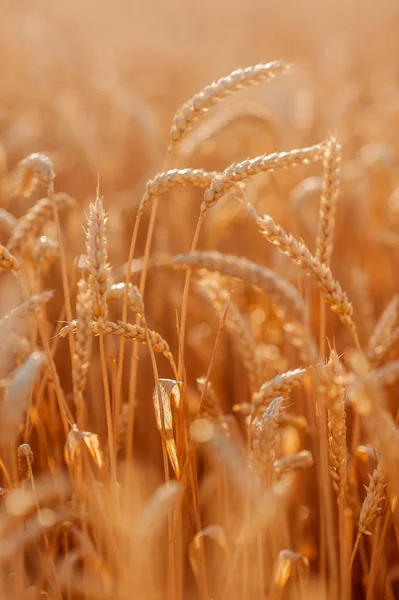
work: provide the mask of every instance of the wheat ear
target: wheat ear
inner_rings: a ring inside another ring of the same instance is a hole
[[[227,96],[247,87],[255,85],[272,79],[278,75],[286,73],[289,69],[288,65],[280,61],[277,61],[266,64],[260,64],[243,68],[236,69],[227,76],[221,78],[211,84],[206,86],[181,107],[173,118],[170,134],[170,143],[168,151],[170,152],[176,144],[200,117],[219,101]]]
[[[237,163],[232,164],[220,174],[217,175],[205,192],[201,210],[202,216],[210,208],[228,191],[236,185],[259,173],[271,171],[278,168],[287,168],[303,164],[307,164],[322,159],[325,151],[325,147],[324,143],[319,143],[312,146],[289,151],[263,155]]]
[[[346,295],[343,291],[340,285],[334,278],[329,267],[323,264],[312,254],[304,243],[295,239],[291,234],[287,234],[283,228],[277,224],[271,216],[267,215],[260,217],[253,207],[249,207],[249,211],[254,217],[260,228],[261,233],[275,246],[284,254],[290,258],[298,265],[314,276],[326,302],[330,305],[332,310],[339,316],[341,323],[351,331],[357,340],[357,336],[355,324],[353,320],[353,308]]]
[[[34,461],[34,456],[30,445],[26,443],[19,445],[17,452],[17,464],[18,474],[21,481],[30,479],[32,471],[32,465]]]
[[[199,391],[202,396],[202,400],[201,404],[199,408],[199,416],[204,418],[208,418],[212,420],[218,421],[222,419],[223,414],[217,395],[212,384],[209,380],[207,382],[205,376],[197,378],[197,386]]]
[[[324,165],[324,172],[321,197],[316,252],[316,257],[322,264],[329,265],[333,249],[336,207],[339,191],[339,173],[341,157],[341,147],[337,142],[336,138],[330,137],[325,146]]]
[[[128,300],[129,306],[133,312],[144,315],[144,303],[141,295],[139,290],[137,286],[130,283],[128,290]],[[113,299],[124,299],[125,291],[125,281],[117,284],[113,284],[108,288],[107,297],[108,300]]]
[[[11,311],[0,320],[0,329],[4,327],[9,328],[14,327],[16,322],[20,319],[22,319],[31,314],[40,306],[48,302],[54,296],[54,291],[48,290],[39,294],[35,294],[25,301],[11,310]]]
[[[79,426],[82,426],[84,392],[90,363],[92,343],[91,329],[92,310],[90,289],[86,280],[83,279],[78,282],[78,289],[76,305],[77,321],[75,339],[75,352],[72,359],[72,378],[75,402],[78,412],[78,420]]]
[[[269,405],[260,416],[255,419],[252,425],[252,435],[250,460],[259,476],[265,479],[268,486],[270,485],[273,465],[275,458],[276,435],[280,422],[280,418],[283,407],[283,397],[276,397]]]
[[[17,168],[17,184],[19,192],[25,196],[29,195],[32,193],[39,182],[47,186],[51,185],[55,177],[55,174],[52,163],[49,157],[42,153],[32,153],[21,161],[20,162]]]
[[[302,323],[306,321],[306,311],[304,303],[298,291],[288,282],[271,270],[245,258],[221,253],[216,251],[208,251],[200,252],[198,251],[187,254],[181,254],[174,256],[171,260],[172,264],[206,269],[213,272],[219,272],[225,275],[239,279],[252,286],[260,288],[270,297],[273,302],[281,308],[287,310],[289,314]]]
[[[397,325],[399,314],[399,295],[395,294],[387,305],[375,326],[368,342],[367,357],[370,362],[375,365],[380,363],[388,351],[396,340],[397,330],[395,326]]]
[[[335,350],[332,350],[327,368],[330,370],[331,378],[331,382],[327,392],[328,404],[328,433],[329,447],[330,471],[333,482],[333,486],[338,498],[338,503],[343,504],[344,500],[347,481],[347,457],[348,459],[346,435],[345,388],[343,382],[343,369]]]
[[[58,209],[75,206],[75,200],[67,194],[63,193],[57,193],[51,198],[42,198],[22,217],[18,221],[12,232],[8,245],[11,251],[17,254],[20,254],[28,240],[36,235],[43,225],[51,219],[53,215],[53,199]]]
[[[108,311],[107,300],[108,287],[111,269],[108,263],[106,229],[106,223],[107,219],[101,198],[97,194],[95,202],[90,204],[86,236],[86,253],[88,270],[90,274],[89,281],[89,286],[91,295],[92,303],[93,318],[97,320],[102,319],[106,319]]]
[[[366,495],[362,505],[359,518],[358,531],[359,535],[367,533],[379,511],[381,503],[384,499],[385,495],[386,481],[380,463],[371,476],[369,474],[369,485],[366,489]]]

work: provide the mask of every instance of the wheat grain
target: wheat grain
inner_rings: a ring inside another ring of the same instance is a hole
[[[297,149],[286,152],[275,153],[268,155],[263,155],[237,163],[233,163],[220,174],[216,176],[205,192],[201,210],[202,216],[210,208],[228,191],[236,185],[259,173],[272,171],[278,168],[287,168],[303,164],[307,164],[322,159],[325,149],[323,142],[309,147]]]
[[[302,241],[297,241],[291,234],[287,234],[283,228],[276,223],[271,216],[267,215],[261,218],[251,206],[250,211],[260,228],[261,233],[275,246],[284,254],[290,258],[298,265],[313,275],[326,301],[334,312],[338,315],[343,325],[356,335],[356,328],[353,319],[353,308],[346,295],[343,291],[340,285],[334,278],[328,266],[321,264],[319,260],[311,254],[309,250]]]
[[[95,202],[90,204],[86,236],[86,247],[87,267],[90,274],[89,281],[89,286],[91,295],[93,318],[97,320],[102,319],[106,319],[108,311],[107,300],[108,287],[111,270],[108,261],[107,249],[106,226],[107,219],[101,198],[97,194]]]
[[[229,95],[237,91],[272,79],[278,75],[286,73],[289,69],[288,65],[280,61],[276,61],[266,64],[260,64],[247,67],[243,69],[236,69],[227,76],[221,78],[211,84],[206,86],[181,107],[173,118],[170,134],[170,140],[169,153],[176,144],[200,117],[219,101]]]
[[[333,249],[336,207],[339,190],[339,174],[341,155],[341,147],[334,137],[330,137],[325,146],[324,167],[323,185],[322,190],[316,250],[316,257],[322,264],[329,265]]]

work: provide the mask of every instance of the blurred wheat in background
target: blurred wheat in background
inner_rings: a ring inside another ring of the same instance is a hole
[[[0,598],[72,600],[313,600],[399,598],[399,405],[399,288],[397,277],[399,254],[399,83],[398,44],[399,6],[396,2],[228,1],[69,2],[4,0],[0,7],[0,384]]]

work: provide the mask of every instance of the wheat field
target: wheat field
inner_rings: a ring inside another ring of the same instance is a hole
[[[399,403],[399,286],[396,275],[399,257],[399,99],[398,44],[399,5],[393,0],[379,2],[249,1],[190,2],[178,0],[67,2],[3,0],[0,9],[0,343],[0,600],[102,600],[392,600],[399,597]]]

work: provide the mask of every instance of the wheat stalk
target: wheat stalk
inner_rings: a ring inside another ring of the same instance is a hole
[[[338,315],[343,325],[349,329],[357,340],[356,328],[353,318],[353,308],[346,295],[343,291],[340,285],[334,278],[329,267],[323,264],[312,254],[304,243],[295,239],[291,234],[287,234],[281,226],[275,223],[274,219],[268,215],[261,217],[258,215],[253,207],[249,207],[249,211],[255,219],[260,228],[261,233],[275,246],[284,254],[290,258],[298,265],[314,276],[326,302],[330,305],[332,310]]]
[[[209,380],[207,381],[205,375],[196,379],[198,389],[202,397],[201,403],[199,409],[199,416],[203,418],[208,418],[216,421],[220,421],[223,415],[218,398],[213,386]]]
[[[272,79],[278,75],[286,73],[289,69],[288,65],[280,61],[276,61],[266,64],[262,64],[236,69],[227,76],[221,78],[211,84],[206,86],[199,92],[194,95],[189,101],[182,105],[173,118],[170,134],[170,143],[168,151],[170,152],[199,118],[223,98],[240,90]]]
[[[220,174],[217,175],[205,192],[201,210],[202,216],[210,208],[228,191],[236,185],[259,173],[272,171],[278,168],[287,168],[303,164],[307,164],[322,159],[325,151],[325,147],[324,143],[319,143],[312,146],[304,148],[296,149],[286,152],[279,152],[267,155],[263,155],[237,163],[233,163]]]
[[[208,278],[204,278],[197,283],[199,289],[204,292],[211,302],[216,310],[220,319],[224,315],[226,305],[229,304],[228,309],[225,315],[225,325],[230,334],[235,348],[248,374],[250,385],[252,392],[258,388],[261,382],[262,376],[262,366],[256,356],[256,343],[250,330],[248,321],[244,317],[236,304],[231,300],[229,292],[221,286],[219,282]]]
[[[322,264],[329,265],[333,249],[336,207],[339,190],[339,174],[341,155],[341,147],[334,137],[330,137],[325,146],[324,167],[324,171],[320,209],[316,250],[316,257]]]
[[[334,490],[336,491],[339,503],[343,505],[347,481],[347,460],[348,458],[346,436],[345,388],[341,380],[343,370],[336,355],[336,353],[330,360],[329,364],[332,374],[332,381],[328,396],[330,405],[328,412],[328,433],[329,447],[330,469]]]

